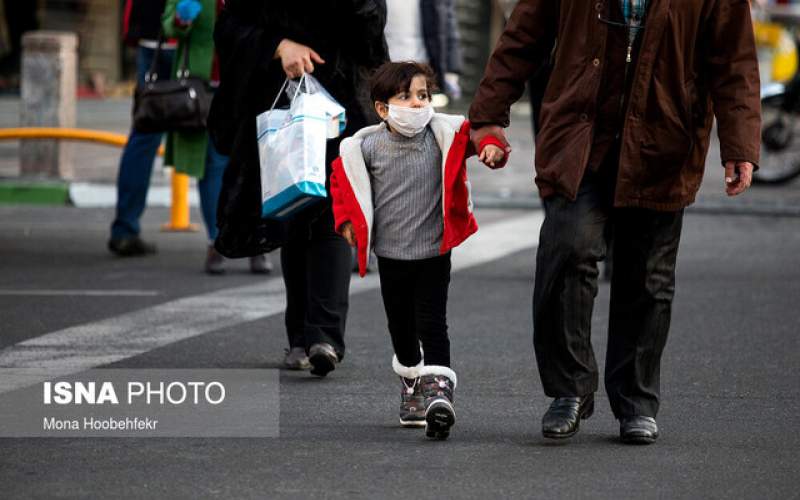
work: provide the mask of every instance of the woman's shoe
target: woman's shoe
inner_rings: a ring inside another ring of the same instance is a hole
[[[251,273],[256,274],[268,274],[272,272],[274,267],[270,257],[266,254],[260,254],[262,255],[251,256],[249,259],[249,264]]]
[[[283,363],[285,368],[291,370],[308,370],[311,366],[311,365],[307,356],[304,348],[300,347],[293,347],[293,348],[285,350],[285,355]]]
[[[219,275],[225,273],[224,264],[225,258],[217,252],[213,245],[209,245],[208,247],[205,265],[205,272],[212,275]]]
[[[132,236],[132,237],[112,239],[108,241],[108,249],[117,256],[124,257],[131,257],[155,254],[157,250],[155,245],[144,241],[138,236]]]
[[[312,367],[310,373],[320,377],[325,377],[329,372],[334,370],[338,361],[338,356],[332,346],[327,343],[314,343],[309,349],[309,361]]]

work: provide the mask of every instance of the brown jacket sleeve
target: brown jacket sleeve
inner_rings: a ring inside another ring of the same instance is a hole
[[[749,0],[717,0],[708,20],[709,73],[709,88],[718,124],[718,134],[721,146],[721,157],[723,164],[727,161],[747,161],[757,165],[759,161],[761,120],[759,72]]]
[[[486,67],[485,72],[469,112],[469,119],[475,128],[490,124],[508,127],[510,106],[521,97],[527,81],[545,62],[549,57],[555,42],[558,24],[559,0],[520,0],[510,18]]]

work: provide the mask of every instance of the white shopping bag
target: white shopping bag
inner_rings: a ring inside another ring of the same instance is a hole
[[[275,109],[276,99],[270,110],[257,116],[257,127],[262,193],[262,217],[284,219],[290,217],[301,209],[326,197],[325,183],[326,177],[326,141],[339,135],[345,128],[345,111],[312,76],[303,74],[299,82],[285,81],[278,95],[288,86],[287,92],[292,100],[289,109]]]

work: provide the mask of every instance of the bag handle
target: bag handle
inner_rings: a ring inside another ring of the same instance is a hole
[[[158,81],[158,76],[157,69],[159,65],[159,61],[161,56],[162,47],[166,41],[166,37],[162,28],[159,32],[159,37],[157,43],[156,50],[153,58],[150,67],[145,74],[144,80],[148,83]]]
[[[273,111],[278,102],[290,79],[287,77],[284,81],[275,98],[269,110],[270,112]],[[305,83],[306,85],[306,91],[308,91],[308,85],[306,81],[306,73],[304,72],[301,77],[297,87],[291,101],[295,100],[299,92],[301,85]]]
[[[191,43],[191,31],[187,36],[183,45],[184,51],[180,68],[178,69],[177,74],[178,78],[184,79],[190,76],[189,65],[189,55]]]
[[[162,47],[166,42],[166,37],[162,28],[160,31],[155,53],[149,69],[145,74],[145,82],[150,83],[158,80],[158,75],[157,70],[162,51]],[[177,72],[177,78],[184,79],[190,76],[189,68],[189,55],[191,40],[191,33],[189,33],[184,44],[184,51],[180,67]]]

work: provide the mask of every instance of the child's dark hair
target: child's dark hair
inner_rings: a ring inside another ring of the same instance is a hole
[[[424,75],[429,96],[437,89],[435,74],[432,68],[427,64],[410,61],[404,62],[387,62],[380,66],[370,78],[370,97],[373,102],[377,101],[386,103],[392,97],[400,93],[409,91],[413,78],[418,75]]]

